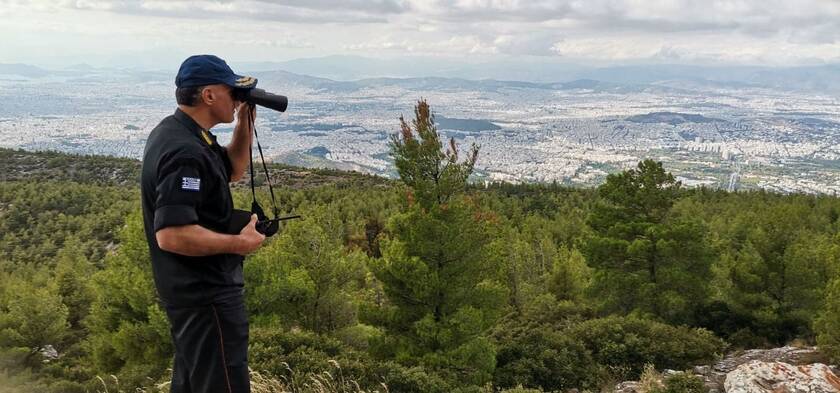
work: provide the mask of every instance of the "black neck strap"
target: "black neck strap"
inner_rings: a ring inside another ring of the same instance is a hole
[[[254,139],[257,145],[262,165],[269,187],[273,210],[272,211],[275,219],[277,218],[279,211],[277,207],[275,195],[273,191],[273,186],[271,182],[270,177],[259,140],[255,122],[254,114],[251,110],[252,107],[248,107],[249,115],[249,125],[252,126],[254,134]],[[253,142],[249,149],[250,166],[249,164],[250,172],[250,183],[252,194],[252,204],[257,204],[255,192],[254,159],[253,161]]]

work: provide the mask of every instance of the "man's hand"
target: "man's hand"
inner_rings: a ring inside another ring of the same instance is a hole
[[[204,256],[222,254],[233,254],[246,255],[259,248],[266,237],[255,230],[257,215],[252,215],[251,222],[237,234],[230,234],[218,233],[196,224],[166,227],[159,230],[155,234],[158,245],[162,250],[188,256]]]
[[[266,237],[257,231],[256,230],[255,226],[257,222],[257,214],[252,214],[250,222],[241,230],[239,236],[240,250],[239,254],[246,255],[253,252],[261,246]]]
[[[243,102],[238,106],[236,114],[237,127],[242,126],[246,126],[249,128],[248,131],[251,131],[252,125],[253,127],[252,120],[253,118],[255,121],[256,113],[256,106],[247,102]]]

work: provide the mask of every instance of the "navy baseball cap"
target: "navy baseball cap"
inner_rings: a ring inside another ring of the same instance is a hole
[[[239,89],[250,89],[256,87],[257,79],[252,77],[236,75],[223,59],[213,55],[194,55],[186,59],[181,65],[175,80],[176,87],[180,88],[185,87],[191,87],[218,84],[225,84],[231,87]]]

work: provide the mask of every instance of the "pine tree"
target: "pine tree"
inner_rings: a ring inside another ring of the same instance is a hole
[[[588,262],[596,270],[592,293],[606,311],[649,315],[671,323],[693,323],[696,306],[706,299],[711,257],[709,249],[705,242],[705,229],[700,221],[691,217],[683,217],[671,214],[671,209],[678,196],[680,183],[657,162],[646,160],[639,163],[637,168],[608,176],[607,182],[597,190],[603,201],[593,208],[589,221],[595,233],[584,247]]]
[[[805,203],[784,201],[760,204],[732,219],[732,233],[725,233],[724,237],[729,239],[722,247],[721,257],[715,268],[720,283],[722,299],[732,314],[728,320],[729,328],[720,332],[733,336],[732,340],[749,345],[779,345],[798,337],[813,337],[813,321],[821,308],[826,287],[837,274],[840,249],[837,244],[837,238],[806,228],[819,224]]]
[[[246,271],[249,290],[246,295],[249,311],[264,318],[275,317],[285,324],[299,326],[318,333],[333,331],[355,323],[355,315],[351,293],[364,278],[366,271],[364,261],[368,258],[361,252],[346,253],[341,243],[342,224],[335,206],[321,205],[313,208],[298,210],[305,219],[289,222],[275,240],[264,245],[258,253],[249,259]]]
[[[459,153],[454,140],[450,139],[448,149],[442,151],[442,143],[434,122],[434,117],[426,100],[420,100],[415,108],[415,118],[410,125],[400,116],[400,133],[391,137],[390,147],[400,179],[414,191],[414,196],[423,208],[428,209],[446,204],[454,196],[462,192],[477,160],[479,148],[473,143],[464,162],[458,163]]]
[[[473,146],[465,161],[458,163],[458,152],[453,139],[444,153],[428,104],[421,100],[416,107],[413,127],[401,118],[401,133],[391,140],[392,151],[400,177],[410,190],[409,205],[405,212],[391,218],[388,232],[392,235],[382,241],[382,258],[371,263],[372,271],[382,284],[389,303],[384,307],[367,313],[368,320],[384,328],[388,340],[380,346],[380,352],[393,356],[405,363],[419,363],[442,372],[454,373],[452,380],[480,384],[488,382],[495,365],[495,351],[484,334],[498,316],[505,301],[505,293],[501,285],[489,278],[496,274],[484,254],[489,241],[487,221],[470,201],[461,195],[477,158],[478,148]]]
[[[0,295],[0,356],[0,360],[7,356],[15,360],[16,366],[23,366],[30,367],[38,365],[42,359],[38,355],[42,349],[49,345],[56,347],[59,351],[64,350],[63,341],[67,337],[70,327],[68,320],[68,309],[61,301],[57,286],[53,283],[48,283],[41,277],[29,282],[18,279],[8,285]],[[2,354],[8,349],[12,350],[8,355]]]
[[[148,376],[160,376],[171,363],[173,351],[171,343],[169,322],[159,304],[153,282],[148,246],[145,239],[142,220],[139,212],[127,217],[125,226],[119,233],[120,246],[117,252],[106,257],[105,268],[93,275],[95,297],[89,313],[83,322],[90,332],[87,343],[95,372],[102,375],[117,374],[121,382],[135,387],[145,383]]]
[[[824,308],[821,313],[815,324],[815,329],[817,333],[817,342],[821,351],[827,354],[834,363],[840,361],[840,278],[837,278],[827,287]]]
[[[576,249],[572,249],[562,248],[554,260],[551,275],[548,277],[547,288],[558,300],[565,300],[576,301],[580,299],[586,289],[590,284],[592,274],[591,269],[587,266],[583,255]]]

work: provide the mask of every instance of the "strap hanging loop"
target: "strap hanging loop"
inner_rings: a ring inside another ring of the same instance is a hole
[[[269,237],[277,233],[279,229],[279,222],[282,221],[302,217],[299,215],[294,215],[282,217],[278,217],[279,213],[274,192],[273,187],[258,137],[255,121],[255,115],[253,111],[254,104],[250,102],[247,108],[249,112],[248,119],[254,133],[254,139],[257,145],[263,170],[268,184],[271,198],[273,218],[269,219],[262,207],[257,202],[255,190],[255,180],[253,150],[253,143],[249,146],[250,170],[250,186],[252,193],[252,201],[251,212],[257,215],[258,220],[256,226],[257,231]]]

